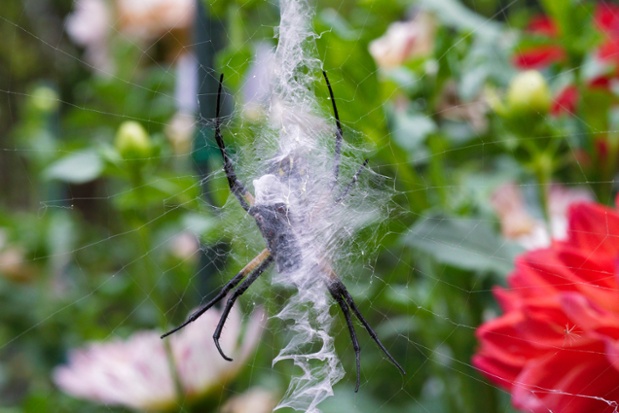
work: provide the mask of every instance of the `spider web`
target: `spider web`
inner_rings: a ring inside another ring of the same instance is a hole
[[[155,28],[152,37],[127,31],[126,21],[114,13],[105,24],[107,48],[91,56],[67,36],[67,17],[74,8],[70,1],[8,1],[0,13],[5,42],[0,55],[1,134],[0,269],[1,275],[0,406],[27,411],[125,411],[115,404],[86,402],[64,394],[52,381],[53,369],[66,362],[69,349],[131,336],[138,331],[161,331],[180,322],[265,247],[254,222],[230,195],[217,150],[212,140],[218,72],[225,73],[223,135],[232,152],[239,177],[249,190],[275,156],[289,150],[273,131],[300,125],[319,134],[307,173],[312,185],[330,185],[335,121],[320,70],[327,70],[345,131],[340,181],[345,186],[366,157],[371,159],[334,222],[322,222],[321,232],[335,224],[339,233],[315,249],[325,253],[382,341],[408,373],[401,377],[358,324],[356,328],[361,346],[361,389],[354,393],[355,359],[346,324],[326,291],[305,274],[297,286],[273,269],[264,275],[237,301],[245,322],[256,322],[249,314],[265,309],[262,337],[233,379],[223,377],[200,406],[181,396],[172,411],[215,410],[257,388],[270,395],[264,405],[281,410],[385,412],[513,411],[509,393],[486,380],[472,364],[477,326],[500,313],[490,291],[495,284],[504,285],[520,247],[498,236],[496,218],[488,200],[502,181],[514,180],[526,199],[534,199],[541,186],[534,179],[522,180],[522,169],[510,158],[497,155],[501,137],[480,133],[456,117],[476,112],[476,97],[487,78],[505,86],[514,73],[488,61],[509,61],[496,39],[508,49],[510,26],[526,8],[525,2],[468,2],[468,10],[451,1],[421,1],[408,9],[395,2],[311,4],[301,13],[291,13],[293,29],[313,26],[282,58],[274,47],[288,35],[279,28],[281,6],[271,1],[261,5],[239,2],[227,9],[215,1],[204,39],[174,27]],[[389,71],[388,80],[368,54],[368,41],[384,34],[390,22],[412,16],[420,10],[433,11],[439,24],[459,34],[421,71]],[[444,67],[461,63],[468,90],[458,90],[459,102],[420,116],[431,103],[420,97],[401,112],[398,88],[409,87],[410,95],[424,96]],[[119,159],[114,139],[119,125],[128,119],[142,123],[152,138],[152,147],[136,167]],[[566,184],[594,187],[610,198],[611,188],[605,180],[592,181],[585,172],[586,165],[579,163]],[[453,116],[453,141],[429,140],[440,117]],[[583,332],[566,324],[564,345],[570,345]],[[600,399],[612,411],[619,411],[616,401],[587,395],[585,388],[579,397]],[[297,82],[292,86],[266,87],[286,79]],[[200,46],[213,52],[207,57],[199,55]],[[282,75],[287,63],[295,75]],[[565,139],[575,153],[578,143]]]

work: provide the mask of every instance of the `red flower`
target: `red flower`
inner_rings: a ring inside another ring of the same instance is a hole
[[[565,241],[555,241],[549,248],[527,251],[516,260],[515,269],[508,279],[509,289],[497,288],[494,292],[504,312],[503,316],[483,324],[476,332],[482,346],[473,359],[474,365],[492,381],[511,392],[513,404],[518,408],[528,412],[616,412],[619,401],[619,211],[592,203],[572,204],[569,213],[568,236]]]
[[[519,50],[514,59],[514,63],[518,68],[525,69],[538,69],[546,67],[554,63],[562,61],[566,55],[563,48],[557,45],[547,44],[549,45],[541,45],[531,48],[523,50]],[[537,16],[531,20],[527,28],[528,33],[548,38],[550,40],[556,38],[557,31],[553,21],[546,16]]]
[[[527,27],[526,32],[541,38],[547,38],[549,43],[517,51],[513,64],[522,69],[539,69],[563,61],[566,55],[565,51],[559,44],[554,44],[558,36],[558,31],[555,23],[547,16],[537,16],[532,19]],[[597,56],[602,60],[619,62],[619,6],[606,3],[601,3],[596,6],[593,21],[595,26],[603,37],[603,41],[597,50]]]
[[[602,42],[595,50],[595,54],[599,60],[608,66],[605,71],[592,78],[586,80],[587,87],[610,90],[611,80],[619,77],[619,69],[615,66],[619,65],[619,6],[606,3],[601,3],[596,6],[593,19],[594,26],[602,34]],[[513,60],[515,66],[521,69],[542,69],[556,63],[564,63],[567,53],[562,46],[558,44],[558,30],[555,22],[547,16],[537,16],[532,19],[527,28],[526,32],[544,41],[537,45],[518,50]],[[574,85],[568,85],[559,92],[554,101],[551,112],[555,116],[574,113],[579,99],[579,93]]]
[[[619,6],[605,3],[601,3],[596,9],[595,18],[596,25],[600,31],[604,36],[604,41],[598,50],[598,57],[603,60],[614,60],[615,62],[619,62]]]
[[[572,114],[575,112],[579,97],[577,88],[573,85],[567,85],[562,91],[558,93],[553,102],[551,108],[551,113],[556,116],[558,116],[564,113],[567,114]]]

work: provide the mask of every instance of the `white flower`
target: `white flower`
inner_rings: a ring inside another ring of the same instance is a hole
[[[369,46],[369,51],[379,66],[386,69],[396,67],[415,57],[424,57],[429,55],[433,51],[436,26],[435,21],[431,15],[425,12],[419,12],[412,20],[405,22],[398,22],[392,23],[385,34],[381,37],[371,42]]]
[[[74,11],[66,18],[66,30],[70,38],[77,44],[85,48],[85,59],[90,65],[103,73],[111,73],[114,68],[108,47],[108,40],[112,19],[110,9],[104,0],[76,0]]]
[[[592,201],[592,194],[584,188],[571,189],[555,184],[551,185],[548,194],[548,204],[550,219],[550,234],[542,219],[531,215],[520,189],[515,183],[511,182],[500,186],[492,196],[491,203],[499,218],[503,235],[508,238],[516,241],[527,249],[543,248],[549,246],[552,239],[559,240],[565,239],[567,235],[567,211],[569,206],[575,202]]]
[[[111,18],[109,8],[104,0],[76,0],[74,11],[66,18],[66,28],[67,32],[74,42],[82,46],[86,46],[95,43],[99,43],[105,41],[110,30],[110,26]]]
[[[216,349],[211,336],[221,315],[219,311],[211,309],[198,319],[170,338],[171,361],[159,331],[148,331],[138,332],[125,340],[119,339],[91,344],[87,347],[70,351],[67,365],[57,367],[53,373],[53,380],[63,391],[76,397],[87,399],[104,404],[121,405],[140,410],[151,411],[172,411],[181,403],[191,403],[202,397],[215,387],[223,385],[236,375],[258,342],[264,326],[264,311],[258,310],[251,315],[243,341],[239,347],[241,320],[239,311],[233,308],[227,322],[220,341],[223,349],[235,359],[232,363],[224,360]],[[174,377],[178,377],[182,395],[177,394]]]

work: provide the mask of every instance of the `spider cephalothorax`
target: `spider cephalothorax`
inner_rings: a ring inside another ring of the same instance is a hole
[[[219,119],[223,77],[223,73],[220,78],[216,110],[215,139],[222,155],[224,163],[224,168],[231,191],[248,214],[254,218],[267,246],[264,250],[260,253],[223,287],[212,300],[191,315],[185,323],[162,335],[162,339],[194,321],[210,308],[222,300],[231,291],[213,336],[217,348],[224,359],[229,360],[220,347],[219,338],[228,315],[235,302],[274,261],[280,274],[289,274],[304,266],[304,248],[301,244],[299,237],[307,223],[308,217],[295,216],[293,206],[298,201],[288,188],[291,183],[297,185],[308,179],[307,166],[302,162],[303,158],[290,155],[283,156],[276,164],[277,167],[254,181],[255,196],[251,194],[237,178],[232,161],[228,154],[221,132]],[[325,257],[310,260],[310,266],[315,269],[315,277],[319,277],[339,306],[344,316],[354,349],[356,364],[356,392],[360,384],[360,348],[352,320],[351,313],[359,320],[373,340],[391,362],[404,374],[404,370],[391,355],[381,342],[372,328],[359,311],[352,297]],[[367,165],[366,159],[345,187],[337,186],[339,174],[342,139],[342,129],[334,97],[327,75],[323,72],[331,98],[336,123],[334,165],[332,178],[326,198],[337,204],[343,200],[357,181],[360,174]],[[323,207],[320,203],[316,209]]]

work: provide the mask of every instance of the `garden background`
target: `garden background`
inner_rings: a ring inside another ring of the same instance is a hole
[[[359,324],[356,328],[361,346],[361,387],[355,392],[355,358],[346,323],[333,302],[330,332],[345,375],[318,409],[324,412],[619,412],[619,315],[617,273],[619,214],[614,210],[619,152],[619,7],[611,3],[571,0],[514,1],[488,0],[340,0],[311,2],[316,54],[332,85],[344,133],[344,156],[369,165],[358,180],[374,218],[360,231],[351,231],[331,254],[336,269],[384,345],[407,372],[401,376]],[[289,361],[272,362],[291,340],[290,322],[276,316],[295,293],[272,281],[274,269],[264,275],[239,300],[228,321],[221,344],[236,358],[232,363],[222,360],[211,341],[220,310],[215,308],[185,330],[164,341],[158,336],[180,323],[265,247],[257,228],[231,195],[213,137],[219,73],[226,75],[221,128],[241,178],[251,190],[267,148],[258,139],[268,124],[270,63],[280,17],[277,1],[105,0],[4,0],[0,12],[0,327],[0,412],[208,411],[269,412],[286,397],[286,388],[302,372]],[[321,114],[317,127],[335,128],[329,93],[320,73],[310,73]],[[350,180],[356,170],[344,168],[342,174]],[[351,202],[349,220],[359,213]]]

